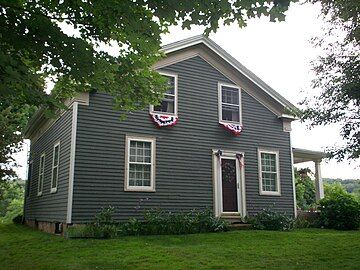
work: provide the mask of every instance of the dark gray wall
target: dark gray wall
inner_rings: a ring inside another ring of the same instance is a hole
[[[225,149],[245,152],[245,173],[247,212],[251,215],[266,207],[274,205],[275,209],[293,214],[294,209],[293,204],[291,153],[289,133],[283,132],[282,122],[275,115],[245,92],[242,92],[242,111],[244,130],[237,138],[218,125],[218,81],[232,83],[200,57],[195,57],[161,69],[178,74],[178,107],[179,123],[171,128],[156,128],[149,118],[148,109],[130,114],[126,120],[120,121],[118,112],[112,110],[112,99],[106,94],[90,94],[90,106],[79,106],[73,205],[73,223],[88,222],[101,207],[111,205],[116,207],[116,219],[125,220],[132,216],[139,216],[144,209],[158,207],[174,210],[187,210],[195,208],[213,207],[212,156],[211,149]],[[156,193],[124,192],[125,136],[132,135],[156,136]],[[281,197],[259,196],[257,147],[267,147],[280,150]]]
[[[37,141],[31,143],[30,158],[33,162],[33,172],[30,181],[30,196],[25,198],[25,219],[36,219],[39,221],[53,221],[66,222],[67,201],[69,181],[70,148],[71,144],[72,114],[72,108],[71,108],[61,116]],[[52,172],[53,148],[54,144],[60,140],[60,152],[58,182],[57,193],[50,193]],[[42,196],[37,196],[40,156],[45,150],[45,168],[43,189]]]

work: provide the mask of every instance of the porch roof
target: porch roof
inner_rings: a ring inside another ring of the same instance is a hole
[[[311,161],[321,161],[322,159],[327,157],[327,154],[324,152],[298,148],[292,148],[294,160],[294,164]]]

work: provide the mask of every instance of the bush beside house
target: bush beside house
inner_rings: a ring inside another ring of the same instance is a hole
[[[360,201],[352,195],[343,190],[339,190],[331,193],[319,202],[320,217],[320,221],[321,225],[327,228],[342,230],[357,230],[360,226]]]
[[[161,210],[152,210],[145,212],[143,221],[131,217],[128,222],[122,223],[118,223],[112,219],[112,215],[115,209],[110,206],[103,209],[95,216],[94,222],[85,225],[68,228],[67,233],[67,237],[72,238],[84,237],[97,238],[111,238],[124,235],[141,235],[180,234],[188,234],[210,232],[219,232],[228,230],[228,224],[226,221],[214,216],[211,210],[206,210],[174,213]]]

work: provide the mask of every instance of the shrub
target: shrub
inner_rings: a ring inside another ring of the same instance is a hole
[[[360,202],[356,198],[349,194],[345,192],[333,192],[328,196],[327,196],[319,202],[320,206],[319,209],[321,210],[320,217],[320,221],[322,225],[327,228],[331,228],[341,230],[355,230],[359,228],[360,224]]]
[[[254,229],[263,230],[272,230],[285,231],[292,230],[294,227],[294,220],[288,216],[284,213],[280,213],[273,211],[269,209],[264,209],[264,210],[248,220],[253,227]]]
[[[144,234],[143,223],[138,220],[134,218],[130,218],[129,221],[124,223],[120,225],[119,232],[119,234],[124,235],[139,235]]]
[[[144,221],[139,221],[138,219],[132,218],[127,222],[120,224],[117,223],[113,220],[112,215],[114,211],[114,207],[108,207],[106,208],[102,208],[100,212],[96,214],[94,222],[86,225],[68,228],[66,235],[70,238],[110,238],[121,235],[144,235],[167,234],[186,234],[208,232],[215,232],[226,231],[228,228],[228,224],[225,220],[215,217],[210,210],[184,212],[174,213],[162,210],[151,210],[146,212],[144,216]]]
[[[112,238],[117,236],[118,230],[118,225],[113,218],[112,215],[114,212],[115,208],[111,206],[100,209],[102,210],[97,214],[95,216],[94,222],[80,226],[75,226],[67,229],[67,234],[66,232],[67,237],[72,238]]]
[[[16,215],[12,220],[13,223],[16,224],[22,224],[23,222],[23,215],[19,214],[21,215]]]
[[[317,228],[321,227],[320,220],[319,218],[320,214],[319,212],[305,212],[303,213],[299,212],[297,218],[295,219],[294,226],[296,228]]]
[[[228,228],[228,223],[225,221],[215,217],[210,210],[184,212],[174,213],[162,210],[150,210],[145,213],[143,223],[135,219],[132,219],[121,225],[121,233],[125,235],[134,235],[145,234],[149,235],[160,234],[186,234],[208,232],[213,232],[226,231]]]

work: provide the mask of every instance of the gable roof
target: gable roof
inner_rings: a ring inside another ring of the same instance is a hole
[[[261,89],[270,97],[283,107],[292,110],[296,110],[296,106],[294,105],[271,87],[253,73],[223,49],[217,44],[209,38],[202,35],[199,35],[162,46],[162,51],[167,55],[171,54],[176,52],[193,46],[200,45],[204,45],[235,69],[247,78]]]
[[[209,50],[216,55],[219,59],[213,59],[212,63],[218,62],[220,59],[229,65],[233,69],[239,73],[242,77],[247,79],[259,88],[265,95],[266,100],[262,97],[255,93],[252,93],[255,98],[281,118],[286,121],[292,121],[297,119],[297,118],[286,113],[286,109],[297,110],[296,106],[289,101],[268,85],[233,57],[212,40],[202,35],[198,35],[172,43],[163,46],[161,50],[168,56],[172,55],[192,47],[199,45],[205,46]],[[49,125],[54,122],[54,119],[45,119],[44,114],[44,109],[40,108],[29,121],[23,132],[25,138],[29,138],[32,132],[36,131],[40,125],[44,125],[45,121]],[[161,60],[154,66],[156,69],[170,64]],[[204,54],[198,55],[204,58],[208,58],[208,54],[204,52]],[[77,96],[71,100],[68,101],[69,104],[77,100]],[[273,107],[270,103],[278,105]],[[177,59],[179,62],[185,59]],[[219,71],[223,66],[220,65]],[[281,110],[277,109],[281,106]],[[199,49],[203,51],[203,48]],[[172,65],[175,62],[171,62]],[[188,57],[193,57],[193,55]]]

